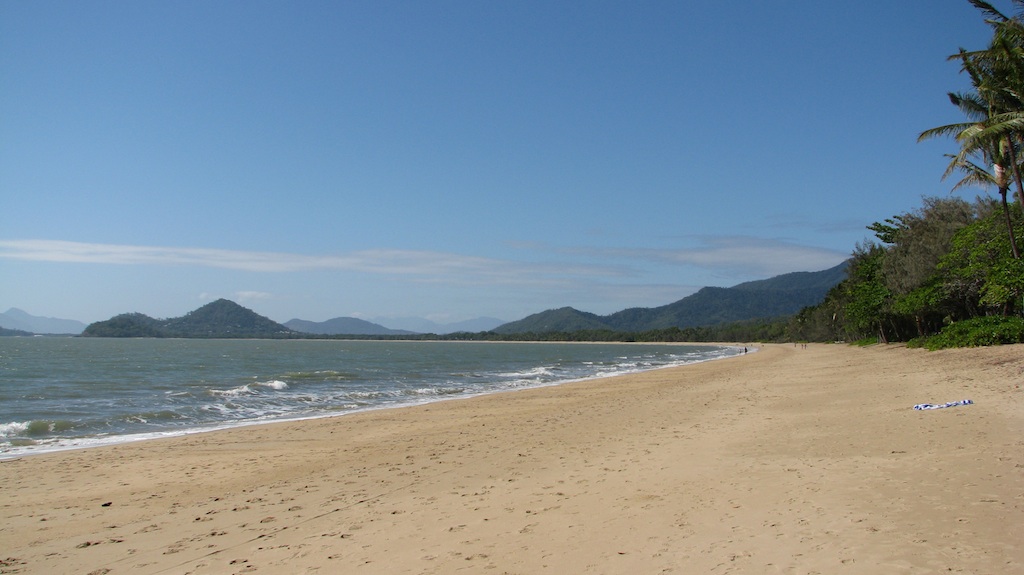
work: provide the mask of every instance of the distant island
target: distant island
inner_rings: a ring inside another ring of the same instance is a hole
[[[140,313],[129,313],[117,315],[111,319],[90,324],[82,333],[83,337],[212,338],[279,338],[299,335],[288,328],[227,299],[219,299],[178,318],[159,320]]]

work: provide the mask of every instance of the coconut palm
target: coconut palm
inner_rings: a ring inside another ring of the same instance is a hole
[[[1024,0],[1012,1],[1019,11],[1016,17],[1008,17],[983,0],[968,0],[987,16],[986,20],[993,28],[993,38],[988,50],[970,52],[962,50],[949,58],[961,61],[963,71],[968,74],[980,100],[984,102],[984,106],[974,106],[976,119],[981,115],[976,112],[984,108],[984,117],[975,124],[954,135],[963,148],[990,147],[992,139],[998,141],[1009,163],[1016,186],[1018,204],[1024,214],[1024,182],[1017,160],[1024,137]]]
[[[968,186],[987,187],[994,186],[998,190],[1009,237],[1011,250],[1014,259],[1020,259],[1020,252],[1018,246],[1007,200],[1011,177],[1004,166],[1004,159],[993,159],[983,149],[976,152],[977,158],[966,156],[962,153],[955,155],[946,155],[952,159],[943,177],[944,179],[957,170],[962,173],[963,177],[951,190],[955,190]],[[986,168],[991,165],[991,169]]]
[[[1019,161],[1024,132],[1024,22],[1020,17],[1008,18],[984,0],[968,0],[987,16],[987,21],[994,29],[993,39],[988,49],[971,53],[963,49],[949,59],[961,60],[962,70],[969,75],[974,91],[966,94],[950,93],[949,98],[968,118],[967,122],[941,126],[921,133],[918,141],[940,136],[953,136],[962,149],[953,156],[942,179],[957,171],[964,173],[964,177],[953,189],[968,185],[995,186],[999,191],[1014,259],[1020,259],[1007,198],[1011,182],[1015,182],[1019,206],[1024,211],[1024,182]],[[1014,0],[1015,4],[1024,15],[1024,0]]]
[[[941,136],[954,136],[961,145],[960,153],[946,156],[952,159],[942,177],[944,180],[956,171],[965,175],[952,189],[955,190],[965,186],[996,187],[999,193],[1008,231],[1012,253],[1014,259],[1020,259],[1020,252],[1018,248],[1007,198],[1011,182],[1011,173],[1017,175],[1016,181],[1020,187],[1020,169],[1012,138],[1006,135],[985,133],[985,127],[991,116],[991,104],[977,93],[949,93],[949,98],[971,121],[943,126],[927,130],[919,135],[918,141]]]

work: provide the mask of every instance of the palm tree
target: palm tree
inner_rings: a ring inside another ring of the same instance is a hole
[[[993,38],[988,50],[969,52],[962,50],[949,58],[961,60],[962,70],[968,73],[978,96],[985,102],[985,117],[956,135],[957,139],[965,149],[977,146],[976,140],[998,140],[1011,169],[1016,186],[1018,205],[1024,214],[1024,182],[1017,159],[1024,137],[1024,0],[1012,0],[1018,11],[1017,17],[1008,17],[983,0],[968,0],[987,16],[986,20],[993,28]],[[979,145],[986,147],[991,144],[986,142]]]
[[[1020,259],[1007,198],[1011,181],[1016,182],[1019,209],[1024,210],[1024,181],[1018,159],[1024,132],[1024,21],[1019,17],[1010,19],[984,0],[968,0],[989,17],[986,21],[994,28],[993,40],[986,51],[969,52],[963,49],[949,58],[961,60],[962,68],[970,77],[974,92],[966,94],[950,93],[948,98],[968,117],[968,122],[947,125],[927,130],[919,135],[918,141],[940,136],[953,136],[961,146],[959,154],[948,156],[952,159],[942,179],[957,170],[966,175],[953,189],[968,185],[995,186],[999,191],[1014,259]],[[1024,15],[1024,0],[1014,0],[1015,4]],[[991,164],[991,170],[984,167]]]
[[[1012,141],[1008,136],[985,134],[984,129],[991,115],[989,103],[976,93],[965,94],[949,93],[950,101],[960,109],[971,121],[943,126],[924,131],[919,136],[918,141],[941,136],[954,136],[961,145],[960,153],[946,156],[952,159],[941,179],[946,179],[957,170],[965,175],[951,190],[971,185],[983,187],[995,186],[999,192],[1008,231],[1013,259],[1021,259],[1010,214],[1007,197],[1011,181],[1010,173],[1020,174]],[[1020,178],[1015,178],[1019,186]]]
[[[995,186],[999,191],[1002,209],[1007,227],[1012,255],[1016,259],[1020,259],[1020,253],[1017,243],[1007,200],[1007,196],[1011,178],[1007,170],[1003,167],[1002,160],[993,160],[983,151],[978,151],[980,163],[975,161],[970,157],[964,156],[963,152],[956,155],[946,155],[952,159],[944,174],[943,180],[956,170],[964,174],[963,178],[951,189],[955,190],[967,186],[977,186],[982,187]],[[983,166],[992,166],[991,171]]]

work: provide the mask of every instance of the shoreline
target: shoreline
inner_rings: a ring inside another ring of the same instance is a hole
[[[651,343],[639,342],[516,342],[459,341],[455,342],[440,342],[460,344],[467,343],[563,344],[570,343],[592,345],[661,345],[711,347],[736,350],[735,354],[620,373],[608,374],[597,374],[585,377],[539,383],[517,388],[500,388],[457,395],[424,398],[391,404],[373,405],[342,412],[325,412],[317,415],[289,416],[256,420],[227,421],[190,427],[147,432],[100,436],[85,436],[62,439],[50,444],[17,445],[0,452],[0,461],[17,458],[110,446],[224,431],[239,428],[280,423],[297,422],[346,416],[381,410],[404,408],[489,395],[549,387],[573,383],[672,368],[721,359],[727,359],[748,353],[742,344],[670,342]],[[432,339],[423,343],[433,343]],[[408,340],[413,343],[420,343],[414,340]]]
[[[762,346],[757,353],[639,373],[331,418],[261,425],[187,436],[0,460],[3,573],[209,573],[290,572],[447,573],[459,570],[516,573],[820,572],[824,573],[1011,572],[1024,568],[1024,475],[1024,345],[930,352],[895,346],[860,348],[816,343],[803,350],[782,344]],[[913,404],[972,398],[975,404],[920,413]]]

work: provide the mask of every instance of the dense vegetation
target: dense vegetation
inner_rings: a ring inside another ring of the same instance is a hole
[[[822,304],[802,311],[790,321],[786,334],[792,339],[818,341],[840,340],[907,341],[931,347],[1024,341],[1021,337],[1024,305],[1024,266],[1021,259],[1013,257],[1001,210],[991,201],[979,200],[972,205],[962,200],[929,198],[923,208],[871,226],[880,242],[858,246],[851,259],[848,278],[831,291]],[[1017,209],[1011,218],[1015,233],[1024,232],[1024,218]]]

